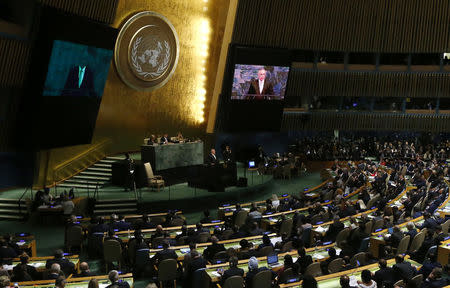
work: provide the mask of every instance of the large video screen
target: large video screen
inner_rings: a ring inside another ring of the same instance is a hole
[[[289,67],[279,66],[250,65],[244,64],[236,64],[234,70],[234,74],[231,95],[231,100],[283,100],[285,95],[289,71]]]
[[[43,96],[80,96],[97,97],[101,98],[104,88],[113,54],[112,50],[94,47],[66,41],[54,40],[43,92]]]

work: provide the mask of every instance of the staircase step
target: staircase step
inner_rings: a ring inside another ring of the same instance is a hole
[[[72,177],[73,178],[77,179],[94,180],[99,180],[108,181],[112,179],[109,177],[92,176],[81,175],[79,174]]]
[[[24,220],[24,215],[16,215],[4,214],[0,214],[0,219],[3,220],[13,220],[17,221],[18,220]]]
[[[112,173],[103,172],[99,172],[89,171],[86,170],[77,175],[85,175],[100,176],[104,176],[111,177],[112,175]]]
[[[103,159],[98,162],[99,163],[111,164],[116,162],[120,160],[111,160],[107,159]]]
[[[27,212],[26,206],[25,208],[24,206],[20,212],[18,208],[12,209],[3,209],[5,208],[0,209],[0,214],[9,214],[22,215],[27,214],[28,210]]]
[[[125,157],[123,156],[109,156],[104,159],[111,160],[119,161],[121,160],[125,160]]]
[[[19,203],[0,203],[0,208],[11,208],[15,209],[19,207]],[[27,204],[23,203],[21,205],[22,209],[24,207],[26,207],[26,205]]]
[[[14,199],[4,198],[0,198],[0,202],[7,203],[5,202],[10,203],[19,203],[19,200],[20,199]],[[20,201],[21,203],[25,203],[27,202],[23,199],[21,200]]]
[[[71,178],[67,180],[64,183],[84,184],[90,184],[94,185],[99,184],[97,185],[102,185],[106,183],[105,181],[97,181],[90,179],[82,180],[84,179],[75,179]]]
[[[98,187],[94,185],[90,185],[74,184],[68,184],[62,183],[64,184],[59,184],[58,187],[77,188],[85,189],[87,188],[91,189],[95,189]]]
[[[97,204],[96,202],[95,209],[104,208],[112,208],[117,207],[118,204],[110,203],[112,204]],[[120,207],[135,207],[138,205],[135,203],[129,202],[131,203],[122,203],[121,202]]]
[[[92,166],[94,167],[107,168],[111,168],[111,164],[109,163],[96,163]]]
[[[111,172],[111,169],[96,167],[89,167],[89,168],[85,170],[89,171],[104,172]]]

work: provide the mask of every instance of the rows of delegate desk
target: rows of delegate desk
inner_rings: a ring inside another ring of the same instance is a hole
[[[376,270],[377,266],[374,264],[366,266],[360,267],[351,271],[347,271],[318,277],[319,287],[334,287],[338,280],[339,275],[343,273],[348,275],[359,274],[362,269],[371,269]],[[339,249],[334,243],[329,245],[307,249],[307,253],[311,255],[314,261],[319,261],[324,260],[328,257],[327,248],[335,246],[339,252]],[[272,225],[280,220],[276,217],[285,216],[289,216],[296,212],[307,213],[307,208],[295,209],[297,210],[277,213],[270,215],[265,215],[263,221],[267,221]],[[438,256],[442,264],[446,264],[443,259],[448,261],[448,257],[450,249],[450,243],[445,242],[438,248]],[[219,281],[219,276],[216,272],[218,268],[229,266],[228,263],[207,266],[207,272],[213,282]],[[373,234],[371,238],[371,250],[373,254],[376,249],[377,243],[382,243],[383,239],[382,235],[387,233],[387,229]],[[235,248],[239,249],[239,241],[242,239],[234,239],[222,241],[226,248]],[[188,246],[170,247],[176,251],[179,260],[183,259],[183,255],[188,252]],[[328,226],[331,222],[319,225],[315,225],[313,231],[320,234],[325,232]],[[180,231],[181,227],[168,227],[163,229],[169,232],[171,237],[175,237]],[[223,215],[228,216],[232,215],[234,206],[229,205],[218,209],[224,211]],[[256,246],[260,244],[262,236],[255,236],[253,237],[244,237]],[[119,237],[126,241],[132,236],[129,232],[118,232]],[[404,192],[395,199],[391,201],[388,205],[399,205],[399,201],[406,192],[406,188]],[[438,208],[442,216],[446,217],[445,207],[449,199],[448,199]],[[238,263],[241,269],[247,270],[247,264],[248,260],[243,260]],[[221,221],[215,223],[205,224],[205,226],[210,227],[211,230],[216,226],[225,224]],[[197,249],[201,253],[210,243],[200,243]],[[281,287],[299,287],[300,283],[282,284]],[[377,209],[371,209],[352,217],[357,217],[364,213],[369,215]],[[264,258],[260,258],[260,266],[268,266]],[[143,230],[144,234],[151,235],[155,229]],[[327,181],[308,192],[314,194],[315,190],[323,186]],[[344,226],[348,226],[350,223],[348,218],[343,218]],[[277,241],[278,237],[274,234],[270,234],[271,240]],[[296,250],[279,255],[282,256],[288,253],[296,257]],[[150,253],[151,258],[159,249],[152,249]],[[419,217],[411,221],[419,222],[423,219]],[[241,204],[244,209],[252,203]],[[131,217],[140,218],[141,215],[135,215]],[[355,193],[351,194],[346,196],[351,198]],[[406,223],[399,225],[404,228]],[[414,265],[419,266],[420,264],[413,262]],[[256,204],[263,204],[263,201]],[[327,203],[322,203],[322,205],[327,205]],[[387,263],[392,264],[392,260]]]

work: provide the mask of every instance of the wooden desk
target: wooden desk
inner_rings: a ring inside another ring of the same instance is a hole
[[[42,272],[46,270],[46,261],[50,259],[54,259],[54,256],[46,256],[44,257],[30,257],[28,265],[35,267],[38,272]],[[79,269],[80,260],[78,255],[72,255],[64,257],[66,258],[71,262],[75,264],[75,267],[78,273],[80,272]],[[11,265],[4,265],[5,269],[9,271],[13,270],[14,266],[20,264],[20,259],[18,258],[13,259],[13,260]]]
[[[110,284],[110,282],[107,275],[103,275],[99,276],[95,276],[75,278],[66,279],[66,287],[75,288],[87,288],[90,280],[94,278],[98,280],[99,284],[99,288],[104,288]],[[20,282],[18,283],[21,288],[54,288],[55,280],[41,280],[39,281],[34,281]],[[132,274],[128,273],[129,274],[119,275],[120,280],[128,282],[131,288],[132,288],[134,284]],[[11,286],[14,286],[14,283],[11,283]]]

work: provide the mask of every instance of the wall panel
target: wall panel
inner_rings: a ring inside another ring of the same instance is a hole
[[[308,0],[241,0],[238,9],[233,39],[235,43],[250,45],[283,47],[303,49],[346,51],[403,52],[445,52],[449,47],[449,0],[401,0],[397,1],[381,0],[362,0],[358,1],[338,0],[331,1],[323,0],[312,1]]]

